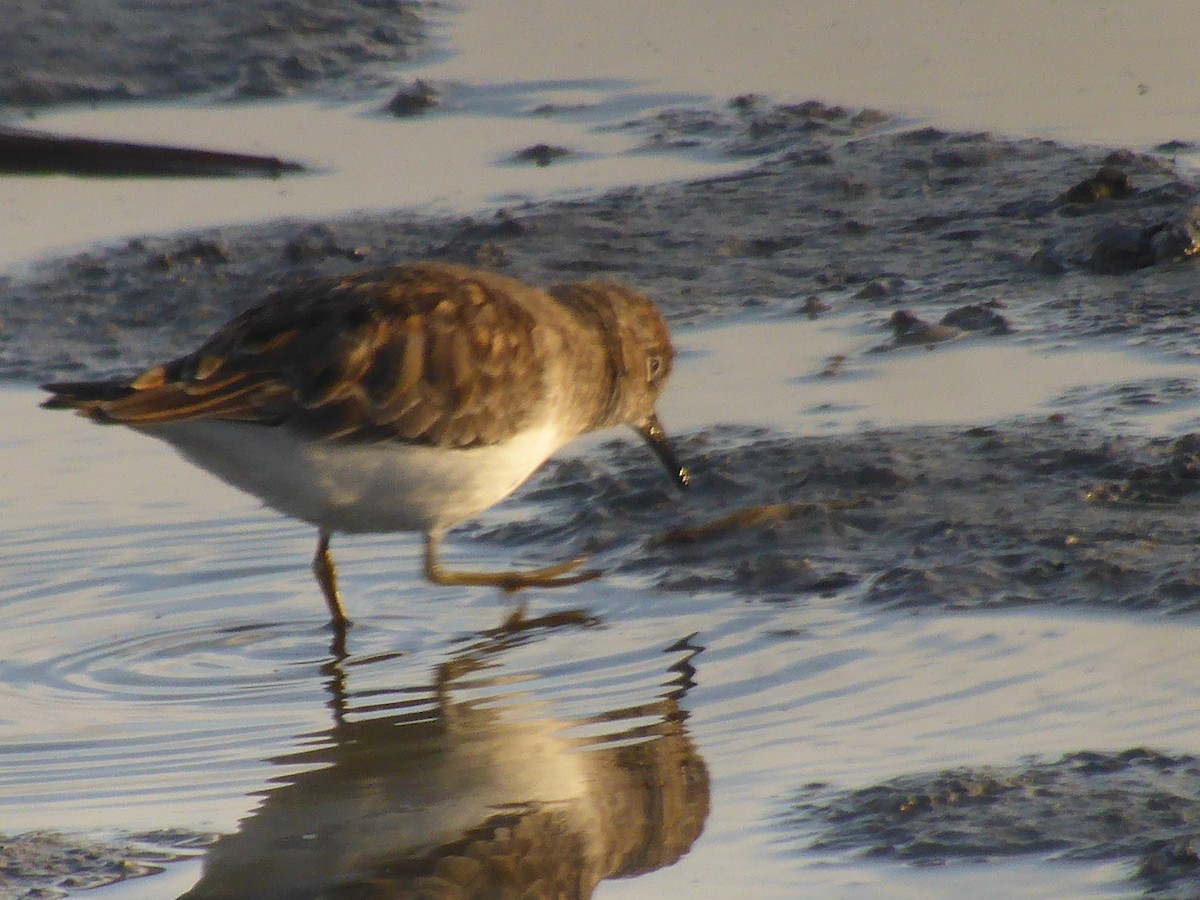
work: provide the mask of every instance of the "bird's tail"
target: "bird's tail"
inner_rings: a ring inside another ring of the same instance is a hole
[[[50,392],[51,396],[42,402],[41,407],[47,409],[73,409],[85,416],[99,422],[113,421],[103,412],[103,404],[129,397],[135,390],[127,379],[118,380],[67,382],[50,383],[41,385],[43,390]]]

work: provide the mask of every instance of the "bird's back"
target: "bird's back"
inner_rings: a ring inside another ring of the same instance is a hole
[[[547,392],[547,361],[580,325],[546,293],[505,277],[446,264],[419,263],[313,280],[276,293],[228,323],[193,353],[120,381],[50,383],[46,408],[75,408],[96,420],[146,428],[200,418],[286,426],[308,435],[356,441],[398,441],[456,449],[504,442],[536,420]]]

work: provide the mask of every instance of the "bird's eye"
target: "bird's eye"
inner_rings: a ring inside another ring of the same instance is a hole
[[[656,380],[661,374],[664,368],[662,356],[649,356],[646,361],[647,371],[647,379],[652,382]]]

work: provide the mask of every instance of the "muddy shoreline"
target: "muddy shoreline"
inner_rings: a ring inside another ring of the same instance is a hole
[[[1013,331],[1072,344],[1116,336],[1186,355],[1200,345],[1200,317],[1192,313],[1196,261],[1181,254],[1116,270],[1103,252],[1116,235],[1161,234],[1189,212],[1195,188],[1157,157],[889,126],[886,116],[811,103],[778,108],[755,98],[739,98],[721,110],[678,110],[632,124],[651,145],[704,140],[727,153],[762,157],[745,173],[701,182],[623,189],[588,200],[531,204],[469,219],[437,220],[396,214],[323,222],[287,222],[138,239],[44,263],[0,281],[0,377],[23,380],[92,377],[128,372],[183,352],[281,282],[426,257],[483,266],[541,283],[591,277],[619,278],[641,286],[662,306],[673,325],[711,325],[735,316],[809,314],[816,308],[878,312],[882,337],[900,309],[932,320],[949,310],[986,309],[1004,325],[990,340],[1011,340]],[[766,504],[860,500],[859,507],[815,515],[803,513],[712,537],[698,553],[650,540],[644,553],[616,564],[647,573],[666,589],[716,588],[770,598],[816,590],[860,592],[867,603],[985,609],[1036,602],[1193,612],[1200,597],[1200,572],[1193,563],[1195,496],[1200,477],[1197,441],[1122,438],[1099,429],[1107,410],[1159,405],[1195,395],[1200,385],[1184,378],[1064,395],[1062,416],[974,429],[922,429],[817,440],[719,429],[688,437],[682,447],[699,481],[686,513],[698,522]],[[677,502],[640,455],[617,448],[597,464],[553,462],[525,497],[548,501],[536,524],[510,525],[486,539],[531,541],[548,532],[572,535],[589,554],[605,550],[605,519]],[[1091,196],[1095,176],[1118,168],[1129,189],[1119,198]],[[1157,545],[1152,556],[1134,551],[1150,539]]]
[[[999,311],[1015,331],[1078,346],[1115,337],[1190,357],[1200,345],[1200,318],[1195,309],[1196,185],[1170,165],[1170,147],[1151,155],[903,126],[880,114],[812,103],[784,106],[742,96],[719,108],[683,109],[627,124],[648,152],[698,144],[749,160],[746,173],[699,182],[623,189],[585,200],[518,205],[464,219],[429,219],[401,213],[319,222],[291,222],[139,238],[35,265],[0,278],[0,378],[24,381],[123,373],[185,351],[220,323],[284,281],[419,258],[467,262],[543,283],[596,276],[632,281],[655,297],[675,325],[712,325],[736,316],[808,314],[821,308],[878,313],[882,338],[892,314],[905,309],[931,321],[967,305]],[[553,461],[519,499],[538,513],[503,526],[465,525],[470,538],[524,547],[554,540],[595,557],[603,567],[645,576],[665,597],[712,590],[762,603],[799,604],[814,593],[932,615],[1027,606],[1097,608],[1146,615],[1193,615],[1200,607],[1200,438],[1128,438],[1102,428],[1104,404],[1153,404],[1196,393],[1200,386],[1185,380],[1115,387],[1076,404],[1094,413],[1000,422],[985,427],[900,429],[829,438],[802,438],[777,431],[715,428],[679,437],[697,487],[682,506],[642,450],[621,444],[583,459]],[[779,831],[820,829],[813,847],[866,852],[908,862],[998,858],[1017,853],[1139,860],[1133,889],[1195,896],[1199,882],[1191,833],[1196,761],[1159,750],[1109,748],[1089,763],[1081,756],[993,770],[913,775],[852,792],[810,788],[778,822]],[[1120,837],[1094,839],[1086,829],[1117,797],[1122,806],[1163,812],[1114,824]],[[0,89],[9,102],[50,102],[26,81]],[[26,859],[44,884],[57,871],[43,861],[48,841]],[[188,90],[245,90],[226,72]],[[1028,800],[1029,785],[1043,786],[1056,814]],[[953,825],[969,848],[930,842]],[[100,89],[67,80],[60,100]],[[390,15],[407,15],[407,4],[365,4]],[[922,818],[899,816],[916,804]]]
[[[594,277],[624,279],[649,291],[675,325],[711,324],[737,314],[799,311],[814,300],[833,310],[870,310],[886,317],[903,308],[929,319],[966,304],[997,308],[1014,325],[1060,341],[1119,336],[1179,354],[1195,355],[1200,331],[1194,312],[1196,186],[1158,156],[893,126],[884,117],[812,103],[781,107],[739,97],[723,110],[683,110],[628,124],[649,149],[686,141],[751,159],[745,173],[691,183],[625,188],[586,200],[524,204],[462,219],[431,219],[398,213],[316,222],[288,222],[139,238],[49,262],[0,279],[0,378],[92,377],[126,371],[181,352],[278,285],[311,276],[423,258],[479,265],[539,283]],[[1076,202],[1064,196],[1106,168],[1119,170],[1132,184],[1127,196]]]

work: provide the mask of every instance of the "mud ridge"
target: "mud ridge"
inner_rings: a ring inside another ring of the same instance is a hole
[[[818,829],[808,848],[819,851],[854,850],[871,856],[926,865],[958,860],[985,861],[1026,854],[1069,860],[1127,859],[1136,863],[1132,879],[1139,889],[1152,896],[1200,897],[1200,805],[1200,761],[1190,756],[1173,756],[1150,749],[1136,748],[1115,752],[1076,751],[1053,761],[1033,761],[1021,766],[969,768],[900,776],[880,784],[850,791],[832,792],[818,784],[803,789],[781,821],[786,829]]]
[[[516,546],[572,546],[604,565],[649,576],[662,591],[727,591],[774,602],[799,602],[814,593],[842,593],[862,603],[897,608],[957,610],[1003,609],[1037,604],[1182,613],[1200,610],[1200,438],[1152,439],[1104,435],[1046,419],[982,428],[921,428],[830,437],[798,437],[766,431],[716,427],[680,440],[679,451],[693,471],[693,491],[681,496],[641,445],[615,441],[580,458],[555,460],[511,502],[525,505],[501,525],[469,524],[454,533]]]

